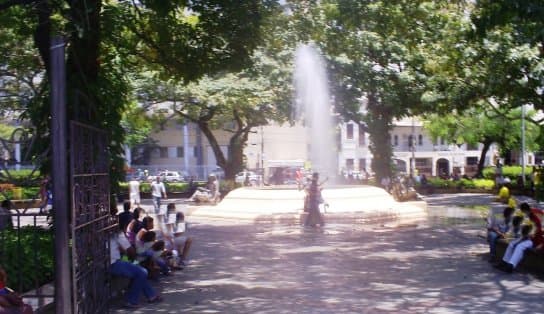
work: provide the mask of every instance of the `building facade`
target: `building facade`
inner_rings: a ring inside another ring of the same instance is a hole
[[[428,176],[437,176],[458,174],[471,176],[476,173],[478,163],[481,154],[482,144],[477,145],[459,144],[448,143],[445,139],[439,138],[434,141],[423,127],[423,123],[418,118],[414,117],[394,121],[390,138],[393,149],[393,154],[398,171],[408,174],[414,169],[414,173],[424,174]],[[372,158],[372,154],[369,149],[369,135],[355,122],[349,122],[341,125],[341,139],[339,155],[339,170],[344,171],[371,171],[370,167]],[[498,152],[496,145],[492,145],[486,155],[484,165],[495,165]],[[526,165],[532,165],[535,161],[534,154],[526,151],[525,155]]]
[[[453,175],[454,173],[471,176],[475,174],[483,145],[453,144],[440,138],[434,141],[423,127],[423,122],[416,118],[406,118],[395,121],[390,137],[394,158],[398,171],[409,174],[413,168],[415,173],[430,176]],[[132,165],[132,168],[148,169],[151,173],[161,170],[177,170],[202,178],[218,170],[214,154],[208,141],[195,124],[170,121],[160,130],[152,134],[157,146],[151,153],[149,165]],[[306,129],[300,125],[282,125],[273,124],[255,128],[249,135],[245,151],[247,169],[264,169],[266,179],[270,174],[269,169],[280,167],[302,167],[307,165],[309,146],[312,142],[308,140]],[[348,122],[340,125],[339,129],[338,158],[338,172],[365,171],[372,173],[371,168],[372,154],[369,148],[369,136],[357,123]],[[222,131],[215,131],[222,150],[226,154],[228,150],[229,133]],[[485,158],[485,166],[494,165],[498,155],[497,147],[493,144]],[[526,165],[533,165],[535,161],[534,153],[526,152],[525,157]]]

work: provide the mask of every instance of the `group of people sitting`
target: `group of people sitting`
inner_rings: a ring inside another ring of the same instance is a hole
[[[523,258],[524,254],[527,249],[533,248],[537,250],[544,250],[544,239],[540,217],[544,211],[531,207],[525,202],[519,205],[519,212],[516,212],[514,207],[507,207],[503,210],[502,217],[498,217],[491,212],[487,220],[487,238],[489,243],[490,253],[490,262],[496,262],[496,244],[498,240],[504,238],[511,239],[503,257],[494,265],[499,269],[511,273],[516,268]]]
[[[167,276],[173,271],[183,269],[193,240],[186,235],[187,225],[182,212],[177,212],[174,203],[168,204],[166,215],[158,215],[155,224],[155,218],[148,216],[142,217],[143,209],[138,206],[130,213],[130,202],[125,202],[123,212],[118,215],[119,229],[112,237],[110,241],[111,266],[110,270],[113,275],[131,278],[131,284],[126,295],[126,307],[132,308],[137,307],[140,294],[144,294],[151,303],[158,302],[162,299],[149,284],[148,279],[158,280],[161,274]]]

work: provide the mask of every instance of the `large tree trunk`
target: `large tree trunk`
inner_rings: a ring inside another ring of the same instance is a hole
[[[392,129],[392,116],[389,110],[383,105],[378,103],[374,95],[369,95],[368,100],[368,117],[367,122],[369,135],[371,143],[370,143],[369,148],[373,155],[371,166],[374,172],[378,185],[383,177],[390,178],[392,175],[392,148],[390,138],[390,133]]]
[[[204,135],[207,139],[214,153],[216,159],[217,165],[223,169],[227,166],[227,161],[223,153],[220,148],[220,146],[215,136],[209,126],[208,121],[195,121]]]
[[[485,158],[488,151],[490,147],[493,142],[490,140],[484,140],[483,145],[483,146],[479,160],[478,165],[476,176],[478,178],[482,178],[483,176],[483,171],[485,164]]]
[[[243,170],[244,160],[243,150],[249,134],[248,128],[244,128],[235,134],[230,140],[228,153],[229,153],[227,165],[224,169],[225,173],[225,178],[234,180],[236,174]]]
[[[243,170],[244,157],[243,152],[244,146],[247,141],[250,128],[246,127],[243,128],[234,133],[229,142],[228,155],[226,158],[219,144],[207,121],[199,121],[197,123],[200,129],[207,139],[214,153],[216,159],[217,165],[223,169],[225,173],[225,180],[234,180],[236,174]]]

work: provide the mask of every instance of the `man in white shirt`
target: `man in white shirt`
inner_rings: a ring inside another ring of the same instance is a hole
[[[140,206],[140,182],[133,177],[129,182],[128,184],[129,188],[129,197],[131,205],[132,208]]]
[[[159,176],[156,176],[156,181],[151,184],[151,189],[155,213],[158,214],[160,213],[161,197],[167,198],[165,187],[161,180]]]
[[[110,255],[111,261],[110,272],[112,275],[130,278],[131,280],[130,286],[125,295],[125,307],[134,308],[138,307],[139,298],[141,293],[146,297],[149,303],[153,303],[160,302],[162,299],[150,285],[147,279],[147,272],[144,268],[129,262],[121,260],[121,253],[129,253],[133,248],[130,244],[123,231],[121,230],[113,234],[110,239]]]

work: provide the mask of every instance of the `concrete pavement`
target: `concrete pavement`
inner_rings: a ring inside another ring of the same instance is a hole
[[[427,197],[430,218],[418,224],[404,225],[340,223],[327,225],[322,229],[303,228],[297,225],[261,224],[241,221],[195,218],[192,222],[191,234],[194,238],[190,264],[185,270],[161,279],[157,287],[165,298],[161,304],[145,305],[136,310],[126,310],[114,304],[113,313],[525,313],[544,313],[540,308],[544,283],[533,275],[525,273],[505,274],[494,269],[486,261],[487,244],[478,236],[484,226],[481,212],[486,206],[501,207],[488,195],[434,195]]]

